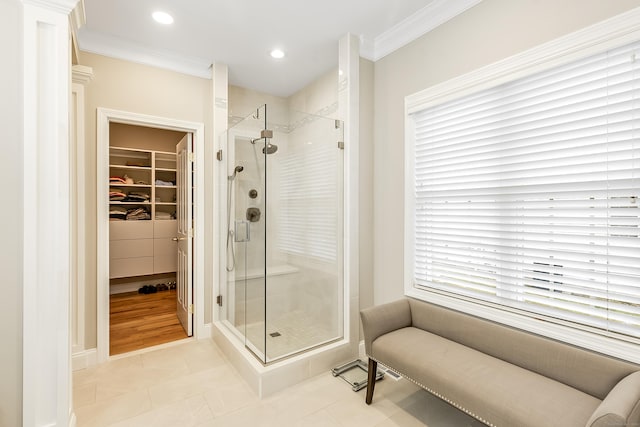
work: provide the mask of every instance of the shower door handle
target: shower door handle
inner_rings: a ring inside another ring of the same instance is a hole
[[[250,242],[250,222],[245,220],[235,220],[235,225],[234,242]]]

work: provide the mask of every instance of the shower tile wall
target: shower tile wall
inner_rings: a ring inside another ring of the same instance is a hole
[[[287,126],[291,121],[290,114],[295,111],[327,117],[337,118],[338,86],[338,69],[332,69],[304,88],[287,98],[280,97],[236,86],[229,86],[229,109],[230,121],[237,120],[254,112],[257,106],[266,104],[269,106],[268,121],[277,126]]]

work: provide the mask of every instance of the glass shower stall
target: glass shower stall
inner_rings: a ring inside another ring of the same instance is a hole
[[[290,113],[286,124],[268,122],[267,105],[261,105],[255,112],[229,127],[227,135],[227,157],[226,201],[223,231],[225,246],[222,263],[226,273],[221,313],[225,324],[263,364],[267,364],[343,338],[344,323],[343,258],[344,234],[343,125],[341,121],[302,113]]]

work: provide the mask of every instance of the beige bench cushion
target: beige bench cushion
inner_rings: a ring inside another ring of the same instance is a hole
[[[558,381],[602,400],[620,380],[639,369],[637,365],[530,333],[417,300],[409,300],[412,320],[411,326],[422,329],[520,367]]]
[[[484,422],[495,426],[548,427],[584,426],[601,402],[596,398],[556,381],[433,334],[414,327],[406,327],[381,336],[373,341],[369,356],[415,381],[424,388],[464,410]]]

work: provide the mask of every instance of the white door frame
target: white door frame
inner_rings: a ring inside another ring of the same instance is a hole
[[[99,364],[109,359],[109,206],[107,196],[109,189],[109,123],[113,122],[134,125],[145,126],[192,133],[194,142],[195,160],[194,167],[196,172],[194,183],[196,190],[194,204],[195,225],[194,240],[194,269],[193,273],[194,283],[194,335],[196,339],[204,338],[206,330],[204,322],[204,208],[204,124],[103,108],[97,108],[97,257],[97,359]]]

